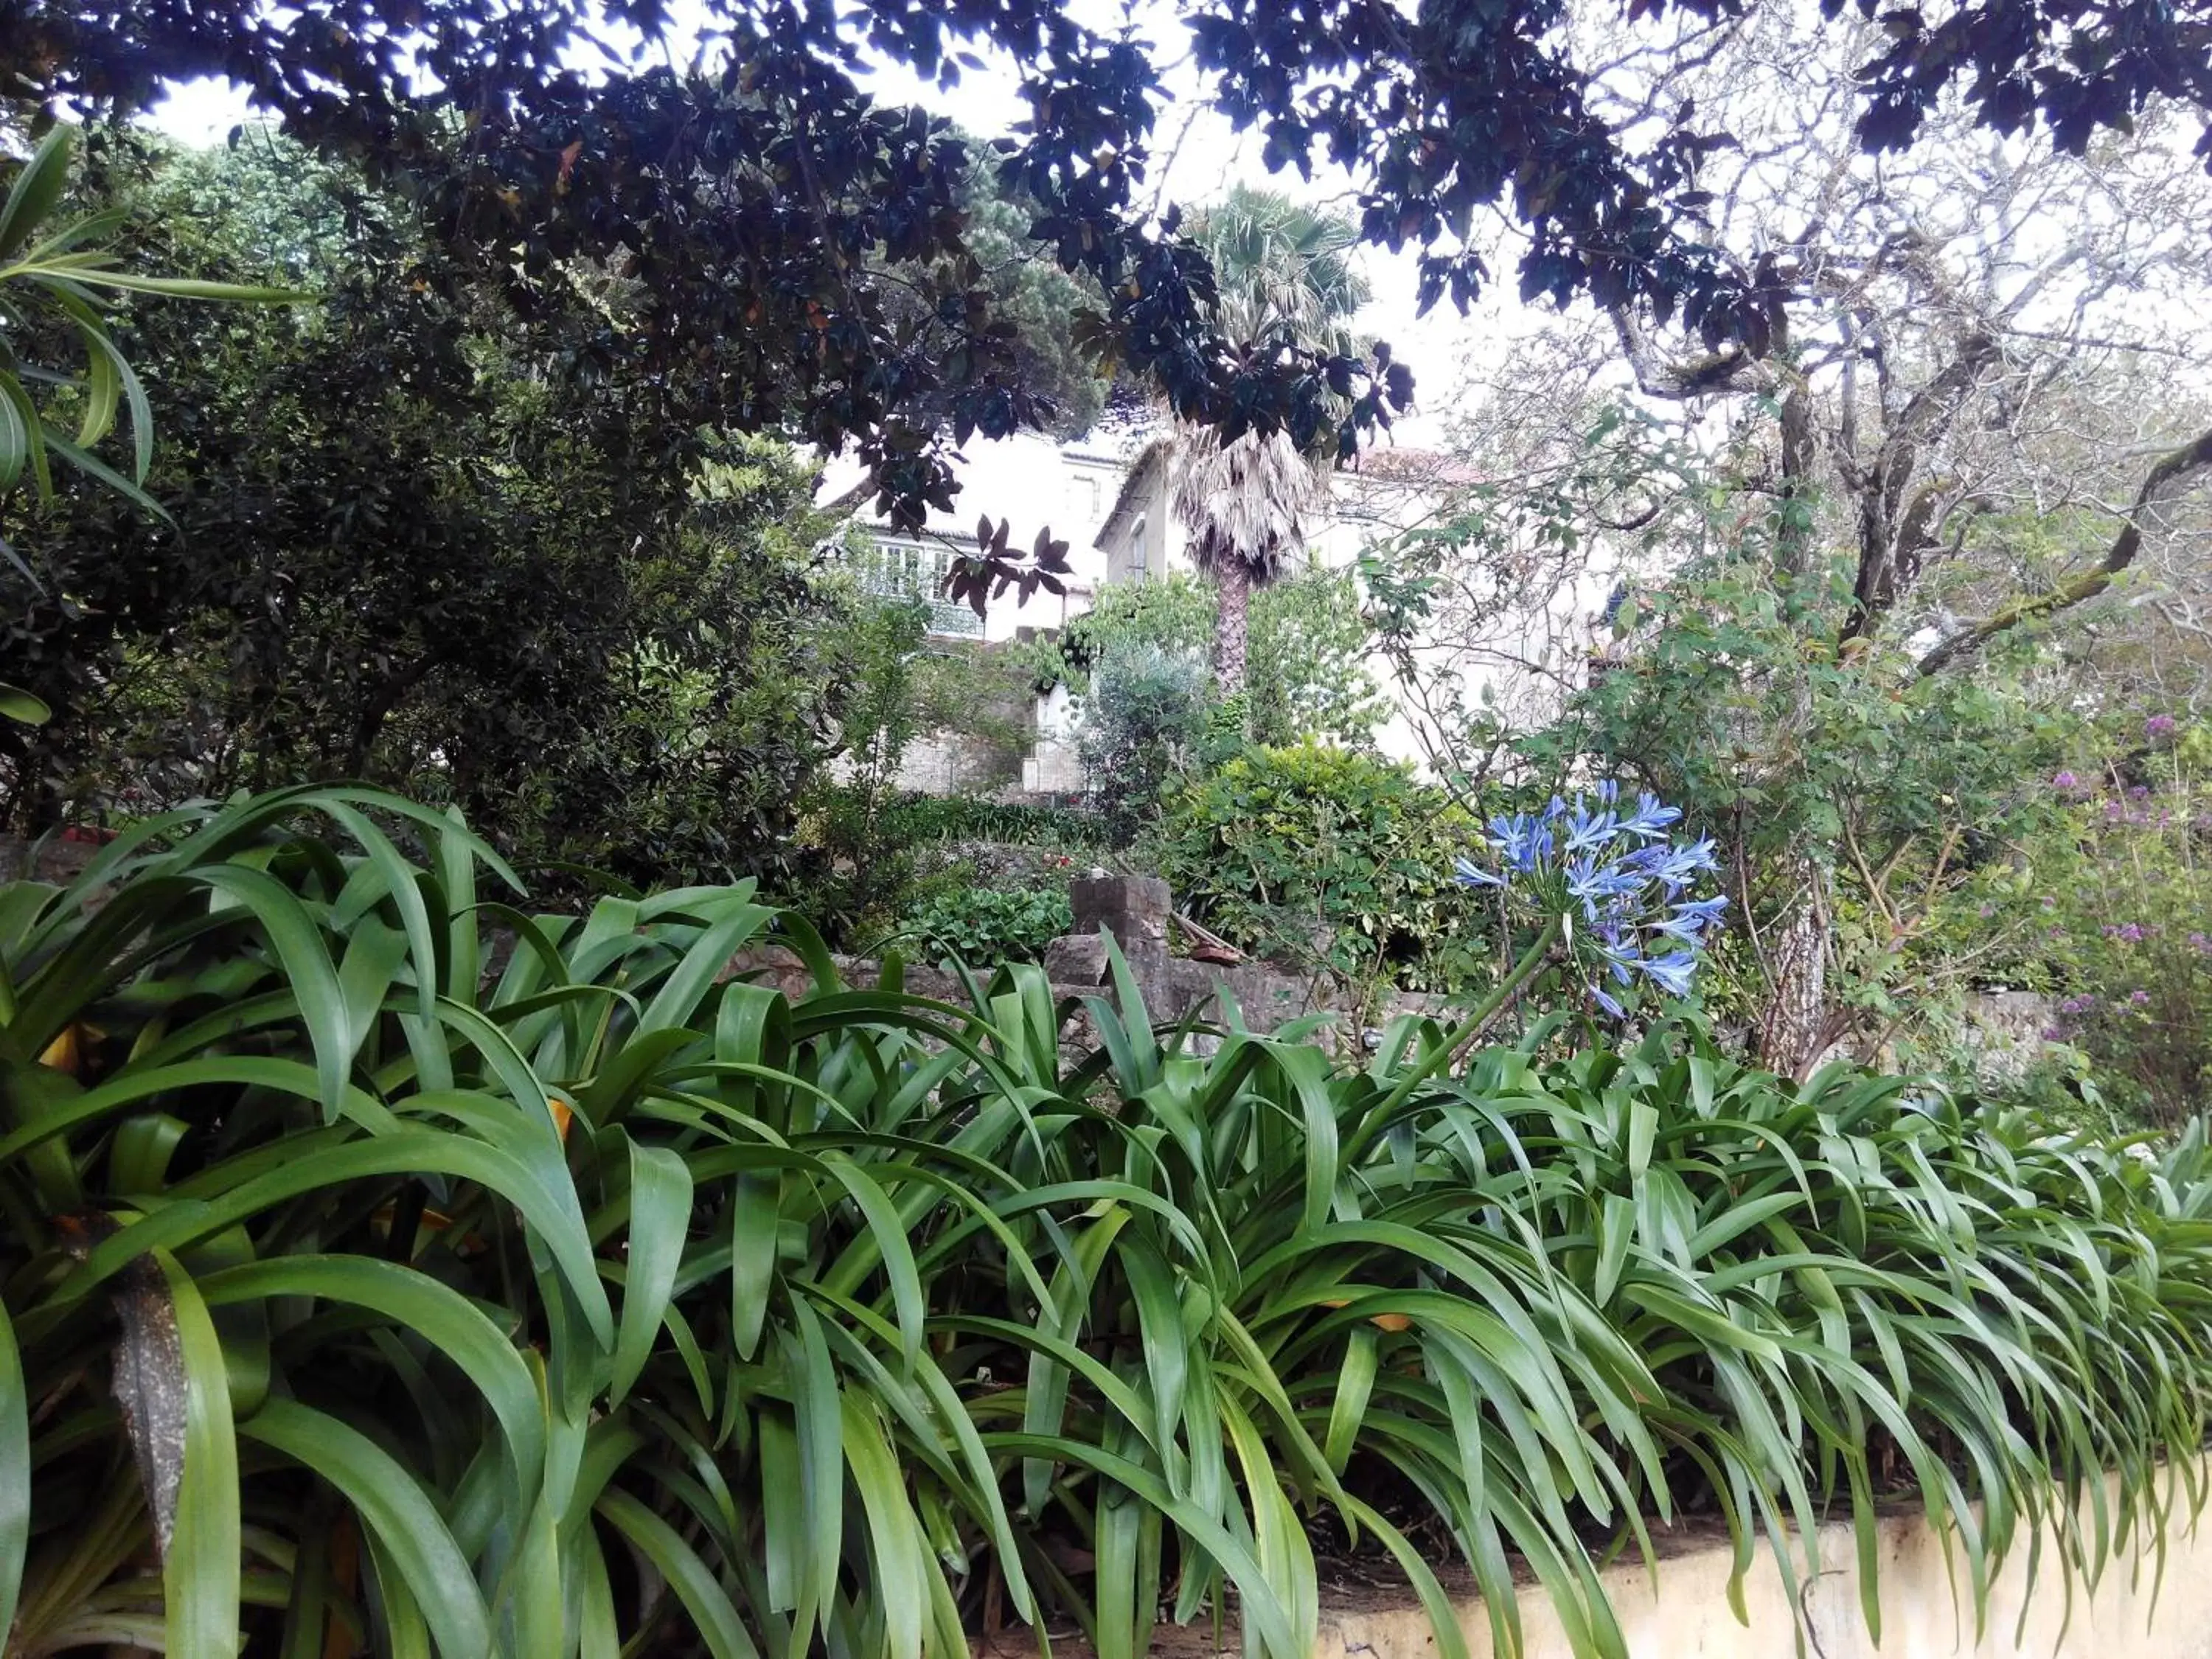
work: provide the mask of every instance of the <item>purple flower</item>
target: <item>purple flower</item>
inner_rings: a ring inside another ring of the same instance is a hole
[[[2136,785],[2130,787],[2127,792],[2128,798],[2132,800],[2143,800],[2148,798],[2149,791],[2147,786]]]
[[[2127,1001],[2132,1006],[2140,1007],[2148,1006],[2151,1000],[2150,996],[2147,990],[2138,988],[2130,993]]]
[[[2116,937],[2124,943],[2141,943],[2145,937],[2145,931],[2141,925],[2131,923],[2118,928]]]
[[[2043,1029],[2040,1034],[2042,1040],[2048,1042],[2057,1042],[2063,1041],[2065,1034],[2062,1027],[2050,1026]]]
[[[1615,814],[1608,809],[1592,813],[1578,800],[1566,820],[1563,850],[1571,854],[1589,853],[1602,847],[1615,833]]]
[[[2174,717],[2166,713],[2150,716],[2144,723],[2144,735],[2148,739],[2155,740],[2172,734],[2178,726]]]
[[[1681,814],[1646,791],[1625,806],[1617,784],[1605,783],[1595,790],[1595,800],[1553,798],[1540,814],[1501,815],[1491,819],[1485,840],[1493,856],[1487,870],[1468,857],[1454,859],[1454,875],[1461,884],[1524,893],[1546,915],[1571,921],[1565,939],[1596,979],[1626,987],[1640,975],[1668,996],[1687,996],[1706,930],[1717,923],[1728,902],[1722,896],[1688,898],[1685,890],[1718,865],[1712,841],[1670,842],[1667,830]],[[1618,1018],[1625,1012],[1618,996],[1592,981],[1587,986],[1595,1006]]]
[[[1681,816],[1679,809],[1662,805],[1656,795],[1647,791],[1639,794],[1634,810],[1619,818],[1620,828],[1643,840],[1656,841],[1663,837],[1666,827],[1678,821]]]
[[[1644,973],[1669,995],[1678,998],[1687,996],[1696,965],[1695,957],[1686,951],[1679,951],[1667,957],[1642,958],[1637,964]]]
[[[2191,947],[2201,953],[2212,953],[2212,939],[2202,931],[2193,931],[2188,935],[2187,941]]]
[[[2069,770],[2061,770],[2051,780],[2052,787],[2063,793],[2072,793],[2080,787],[2078,777]]]

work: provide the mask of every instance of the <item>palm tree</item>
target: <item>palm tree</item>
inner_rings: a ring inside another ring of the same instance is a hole
[[[1218,688],[1224,697],[1240,693],[1245,683],[1250,592],[1278,580],[1304,548],[1307,526],[1325,508],[1328,494],[1328,459],[1302,452],[1287,434],[1246,434],[1224,446],[1212,428],[1178,420],[1169,443],[1170,505],[1185,529],[1192,562],[1219,592],[1213,665]],[[1237,186],[1194,228],[1217,272],[1222,333],[1264,350],[1285,339],[1349,350],[1343,324],[1368,298],[1367,286],[1347,258],[1357,235],[1350,222],[1295,203],[1278,193]]]

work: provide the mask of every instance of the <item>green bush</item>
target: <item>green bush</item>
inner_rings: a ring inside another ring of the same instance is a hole
[[[1370,742],[1391,710],[1369,666],[1371,644],[1356,576],[1316,565],[1255,592],[1250,600],[1248,735],[1261,743],[1288,743],[1310,734],[1357,744]],[[1056,638],[1024,647],[1040,690],[1064,682],[1078,696],[1090,695],[1095,672],[1107,656],[1128,647],[1148,646],[1180,656],[1203,659],[1213,640],[1218,594],[1211,584],[1179,571],[1159,580],[1109,583],[1097,592],[1091,608],[1070,622]]]
[[[313,290],[316,305],[246,310],[134,304],[126,343],[164,412],[146,488],[167,506],[173,528],[105,489],[67,487],[4,526],[29,568],[0,557],[0,676],[44,699],[54,719],[35,732],[0,724],[0,821],[33,833],[64,822],[124,821],[182,802],[312,779],[360,779],[456,808],[519,865],[586,864],[641,885],[727,880],[757,871],[789,831],[794,801],[848,721],[860,606],[817,556],[833,524],[811,511],[815,467],[776,440],[670,429],[665,379],[591,350],[576,359],[549,341],[598,339],[610,325],[603,297],[549,290],[533,325],[483,299],[425,243],[416,205],[264,133],[231,148],[174,155],[111,134],[87,173],[87,206],[130,214],[112,233],[130,267],[233,273]]]
[[[1099,817],[1088,811],[895,792],[873,773],[842,781],[821,779],[805,794],[798,834],[786,861],[771,879],[776,892],[841,948],[864,949],[927,906],[949,900],[990,878],[990,844],[1038,849],[1034,863],[1048,863],[1064,848],[1070,861],[1106,840]],[[1042,871],[1022,877],[1032,884]]]
[[[1454,882],[1452,860],[1473,844],[1477,827],[1444,791],[1417,781],[1409,768],[1353,751],[1310,742],[1289,748],[1249,748],[1211,772],[1183,780],[1168,793],[1155,842],[1159,870],[1195,918],[1238,947],[1288,963],[1317,965],[1358,979],[1394,978],[1420,986],[1456,985],[1480,969],[1486,914],[1480,899]]]
[[[2023,981],[2045,990],[2056,1001],[2056,1024],[2045,1035],[2077,1048],[2091,1060],[2103,1093],[2136,1120],[2170,1127],[2212,1109],[2212,734],[2155,715],[2110,748],[2101,765],[2060,774],[2045,787],[2067,806],[2060,829],[2030,843],[2028,857],[1990,882],[1977,926],[1983,934],[2011,942],[2010,966]]]
[[[1164,792],[1206,744],[1212,689],[1211,675],[1199,655],[1143,643],[1121,645],[1104,654],[1093,675],[1078,737],[1079,756],[1085,772],[1092,803],[1115,845],[1127,845],[1153,823]]]
[[[1614,1546],[1650,1553],[1646,1517],[1714,1513],[1737,1541],[1739,1579],[1764,1537],[1794,1586],[1818,1568],[1803,1547],[1832,1509],[1853,1515],[1869,1580],[1893,1471],[1965,1554],[1978,1626],[1994,1568],[2050,1524],[2031,1565],[2073,1585],[2188,1524],[2212,1378],[2212,1187],[2200,1127],[2162,1154],[2051,1133],[2050,1124],[1838,1066],[1797,1086],[1732,1064],[1695,1030],[1662,1027],[1630,1051],[1490,1048],[1451,1074],[1458,1034],[1401,1020],[1359,1070],[1337,1070],[1302,1033],[1227,1033],[1210,1054],[1152,1026],[1133,985],[1093,1004],[1098,1049],[1063,1057],[1062,1017],[1036,969],[1002,969],[967,1006],[842,986],[817,936],[740,885],[602,900],[583,916],[531,914],[489,850],[451,820],[386,795],[303,789],[137,825],[67,887],[0,886],[0,1619],[30,1653],[123,1640],[179,1655],[356,1648],[422,1655],[957,1653],[994,1617],[1075,1622],[1104,1659],[1144,1654],[1157,1620],[1237,1616],[1256,1659],[1308,1659],[1322,1594],[1312,1538],[1342,1527],[1395,1559],[1435,1614],[1441,1659],[1467,1651],[1429,1558],[1449,1538],[1480,1586],[1500,1653],[1519,1650],[1515,1556],[1553,1597],[1578,1656],[1624,1651],[1595,1562]],[[774,939],[797,956],[795,995],[729,973],[732,953]]]
[[[902,796],[889,805],[883,818],[888,835],[901,841],[983,842],[1068,848],[1103,845],[1106,829],[1096,814],[1073,808],[994,801],[973,797],[915,795]]]
[[[1041,960],[1046,945],[1071,932],[1074,921],[1066,890],[971,888],[939,896],[915,911],[903,932],[920,941],[933,954],[947,954],[976,967]]]

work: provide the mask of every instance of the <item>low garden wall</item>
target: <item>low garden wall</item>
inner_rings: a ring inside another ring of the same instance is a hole
[[[1726,1597],[1732,1557],[1725,1540],[1662,1547],[1656,1590],[1640,1560],[1620,1560],[1602,1573],[1632,1659],[2212,1659],[2212,1514],[2192,1530],[2178,1520],[2161,1566],[2154,1555],[2109,1566],[2094,1594],[2077,1583],[2070,1601],[2054,1571],[2051,1538],[2031,1596],[2027,1547],[2016,1548],[1991,1586],[1988,1626],[1976,1640],[1962,1555],[1954,1573],[1940,1540],[1917,1513],[1894,1513],[1879,1522],[1879,1576],[1883,1632],[1877,1646],[1862,1615],[1856,1548],[1847,1525],[1823,1529],[1820,1575],[1801,1578],[1794,1596],[1764,1548],[1744,1585],[1748,1625],[1738,1622]],[[1437,1647],[1427,1616],[1413,1604],[1332,1605],[1325,1590],[1316,1659],[1436,1659]],[[1528,1659],[1571,1659],[1571,1648],[1542,1593],[1531,1585],[1521,1595]],[[1471,1659],[1494,1659],[1487,1620],[1478,1601],[1460,1608]],[[1175,1632],[1161,1649],[1177,1651],[1197,1634]]]

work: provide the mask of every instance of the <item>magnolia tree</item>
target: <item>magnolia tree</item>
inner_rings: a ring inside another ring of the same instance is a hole
[[[581,280],[600,286],[611,327],[592,346],[663,374],[671,424],[770,428],[864,457],[884,509],[909,526],[952,498],[951,445],[1048,419],[1017,368],[1016,339],[971,246],[963,195],[974,159],[943,119],[877,100],[863,66],[890,62],[946,87],[992,64],[1017,80],[1029,117],[1002,144],[1000,179],[1030,204],[1030,245],[1086,283],[1093,299],[1072,326],[1096,356],[1156,383],[1175,412],[1221,434],[1286,432],[1302,451],[1333,430],[1344,453],[1411,398],[1408,368],[1288,337],[1231,338],[1207,260],[1149,183],[1166,64],[1187,58],[1225,116],[1261,135],[1269,167],[1346,174],[1364,241],[1414,252],[1423,301],[1473,300],[1502,256],[1478,227],[1501,213],[1519,228],[1510,252],[1523,297],[1589,298],[1644,325],[1679,325],[1729,366],[1789,346],[1790,276],[1711,231],[1712,166],[1741,130],[1741,108],[1692,107],[1686,88],[1737,38],[1772,37],[1774,62],[1798,67],[1854,154],[1894,155],[1954,103],[1980,129],[2078,152],[2163,97],[2212,106],[2211,0],[2118,0],[2093,15],[2036,0],[1972,0],[1941,12],[1891,9],[1869,34],[1844,8],[1640,0],[1585,15],[1559,1],[1443,0],[1410,12],[1389,0],[1215,0],[1134,26],[1091,27],[1062,0],[872,0],[846,7],[723,0],[686,9],[683,40],[661,0],[304,0],[276,16],[256,0],[194,5],[0,0],[0,98],[23,121],[143,108],[172,77],[228,76],[300,137],[405,181],[441,243],[520,308],[538,307]],[[965,594],[1053,575],[1049,538],[1031,568],[997,537],[954,578]]]

